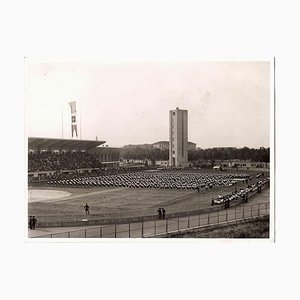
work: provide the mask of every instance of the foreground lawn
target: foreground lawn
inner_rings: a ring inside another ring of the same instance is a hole
[[[197,231],[178,234],[174,234],[167,236],[173,238],[269,238],[269,216],[268,216],[257,219],[248,221],[244,221],[243,223],[228,225],[221,227],[216,227],[200,229]]]

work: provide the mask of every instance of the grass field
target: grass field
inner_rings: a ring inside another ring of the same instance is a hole
[[[257,219],[244,221],[237,224],[233,224],[220,227],[214,227],[202,229],[193,232],[189,232],[177,234],[171,234],[167,237],[174,238],[269,238],[269,216],[265,216]]]
[[[28,208],[28,215],[34,215],[39,218],[50,218],[54,220],[57,218],[71,219],[75,216],[80,216],[85,217],[84,207],[85,203],[89,204],[91,216],[88,219],[108,219],[127,218],[150,215],[156,215],[158,207],[164,207],[168,213],[190,211],[210,207],[212,197],[221,194],[227,194],[232,192],[235,187],[238,189],[246,186],[242,183],[238,183],[237,185],[229,187],[214,187],[208,190],[202,189],[199,193],[195,190],[144,189],[112,188],[101,187],[85,188],[47,187],[29,187],[29,193],[40,193],[42,201],[36,195],[34,200],[29,199]],[[56,191],[65,193],[64,198],[58,198],[55,196],[50,196]],[[257,180],[254,175],[252,182],[256,182]],[[258,172],[247,172],[253,175]],[[240,173],[247,173],[243,171]]]

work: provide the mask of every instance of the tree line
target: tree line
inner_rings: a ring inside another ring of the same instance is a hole
[[[248,160],[256,162],[270,162],[270,148],[266,148],[262,147],[258,149],[245,147],[241,148],[217,147],[219,148],[197,149],[188,151],[188,161],[203,161],[226,160],[231,160],[235,159],[242,160]],[[123,147],[121,151],[121,158],[126,159],[136,159],[140,160],[149,159],[154,162],[156,160],[169,160],[169,149],[162,150],[155,148],[148,148],[146,149],[138,146],[129,148]]]

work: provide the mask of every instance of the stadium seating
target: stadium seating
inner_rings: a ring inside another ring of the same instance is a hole
[[[88,168],[97,168],[100,164],[94,156],[87,152],[83,152],[79,151],[77,152],[55,153],[49,152],[33,153],[29,153],[28,158],[28,172],[48,171],[65,170],[72,170]]]

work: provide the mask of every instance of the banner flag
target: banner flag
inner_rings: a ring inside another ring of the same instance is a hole
[[[69,102],[70,107],[71,109],[71,113],[73,113],[71,114],[76,113],[76,101],[71,101],[73,102]]]
[[[75,130],[76,136],[77,138],[78,136],[77,129],[77,125],[73,125],[72,123],[72,129],[71,127],[72,132],[72,136],[73,138],[73,133]]]
[[[69,103],[71,110],[71,129],[72,136],[73,138],[73,134],[75,130],[76,136],[77,137],[78,137],[77,128],[76,107],[76,101],[71,101],[73,102],[69,102]]]

